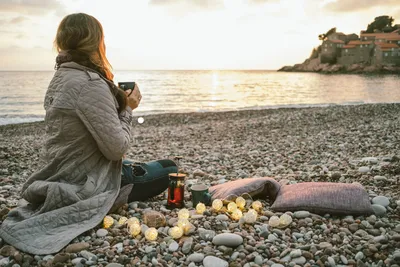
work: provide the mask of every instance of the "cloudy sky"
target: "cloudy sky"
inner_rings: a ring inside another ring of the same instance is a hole
[[[395,22],[400,23],[400,0],[133,0],[0,0],[0,70],[52,70],[56,53],[52,46],[58,24],[67,13],[84,12],[97,17],[104,27],[108,57],[115,70],[142,69],[276,69],[284,65],[290,65],[302,62],[319,43],[318,34],[323,33],[333,27],[344,33],[359,33],[377,16],[386,14],[395,17]]]

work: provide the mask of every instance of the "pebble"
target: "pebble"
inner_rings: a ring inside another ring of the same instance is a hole
[[[67,245],[66,252],[69,253],[76,253],[89,248],[90,246],[90,244],[86,242],[81,242],[83,243],[75,243],[68,246]]]
[[[199,228],[198,231],[199,236],[202,240],[209,241],[213,240],[213,239],[216,235],[215,231],[211,230],[207,230],[202,228]]]
[[[286,267],[284,265],[276,263],[275,263],[270,266],[272,267]]]
[[[215,245],[222,245],[230,247],[236,247],[242,244],[243,243],[243,239],[240,235],[229,233],[223,233],[215,236],[212,241]]]
[[[263,258],[259,255],[257,255],[254,259],[254,263],[256,263],[256,264],[261,266],[263,263]]]
[[[368,173],[370,170],[371,169],[367,166],[361,166],[363,167],[359,167],[358,171],[361,173]]]
[[[290,256],[292,259],[295,258],[300,257],[302,255],[302,251],[299,249],[295,249],[297,250],[294,250],[290,252]]]
[[[169,248],[168,248],[170,252],[174,252],[178,250],[179,246],[179,244],[177,242],[173,241],[169,246]]]
[[[107,236],[108,232],[108,230],[101,228],[102,229],[98,229],[96,233],[97,236],[99,237],[103,237]]]
[[[363,252],[360,251],[356,253],[358,254],[355,255],[355,260],[361,260],[365,257],[364,256]]]
[[[372,199],[372,203],[375,204],[381,205],[381,206],[385,207],[389,206],[390,202],[388,198],[384,196],[377,196]]]
[[[372,204],[372,208],[376,216],[377,216],[381,217],[386,215],[386,208],[384,206],[377,204]]]
[[[305,257],[301,256],[302,257],[295,258],[290,261],[292,262],[299,265],[304,265],[307,261]]]
[[[124,265],[116,263],[110,263],[105,266],[107,267],[124,267]]]
[[[205,257],[203,253],[196,253],[189,255],[188,260],[189,262],[193,262],[198,263],[203,261],[204,257]]]
[[[295,213],[294,211],[293,217],[296,217],[294,218],[300,219],[305,218],[310,216],[310,212],[308,211],[296,211]]]
[[[191,238],[187,238],[184,242],[182,246],[182,253],[187,254],[190,252],[193,244],[193,238],[189,237]]]
[[[228,262],[217,257],[213,256],[208,256],[204,258],[203,262],[203,266],[206,267],[227,267],[229,266]]]
[[[216,220],[223,221],[228,221],[229,219],[230,218],[226,215],[224,214],[220,214],[216,216]]]

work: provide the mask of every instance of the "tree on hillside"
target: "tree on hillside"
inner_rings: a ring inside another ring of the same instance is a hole
[[[334,33],[336,33],[336,27],[335,27],[333,28],[332,28],[327,32],[323,34],[321,34],[318,36],[319,40],[324,41],[328,38],[328,36]]]
[[[368,26],[366,32],[367,33],[372,33],[375,31],[383,31],[387,32],[391,30],[393,25],[394,20],[393,17],[387,16],[388,15],[384,15],[382,16],[376,17],[372,23],[368,24]]]

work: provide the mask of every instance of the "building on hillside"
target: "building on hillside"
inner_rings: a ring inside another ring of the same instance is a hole
[[[353,45],[355,46],[354,53],[354,63],[364,63],[368,64],[371,63],[371,58],[373,54],[373,51],[374,45],[373,41],[362,41],[356,40],[358,41],[351,41],[347,44],[349,45]]]
[[[356,45],[352,45],[346,44],[348,45],[344,45],[341,52],[341,56],[339,57],[338,58],[337,63],[342,65],[346,65],[347,66],[355,63],[354,56],[355,58],[355,53]]]
[[[391,43],[376,43],[376,45],[374,49],[374,55],[372,59],[372,63],[374,64],[381,65],[400,65],[400,48],[397,44]]]
[[[359,36],[357,34],[353,33],[351,34],[346,35],[346,40],[345,42],[347,43],[354,40],[359,40]]]
[[[400,46],[400,34],[393,34],[393,35],[386,37],[386,41],[387,43],[391,43],[396,44]]]

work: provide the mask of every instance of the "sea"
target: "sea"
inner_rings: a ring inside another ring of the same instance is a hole
[[[254,109],[287,108],[297,108],[314,106],[351,105],[371,103],[400,103],[400,75],[321,74],[317,73],[292,73],[258,70],[184,70],[166,71],[147,70],[145,71],[115,71],[114,83],[121,82],[134,81],[138,84],[143,97],[140,106],[134,112],[135,116],[141,116],[144,120],[146,115],[161,113],[208,112]],[[44,96],[50,81],[54,75],[54,71],[1,71],[0,76],[0,125],[39,121],[44,120],[45,111],[43,105]]]

